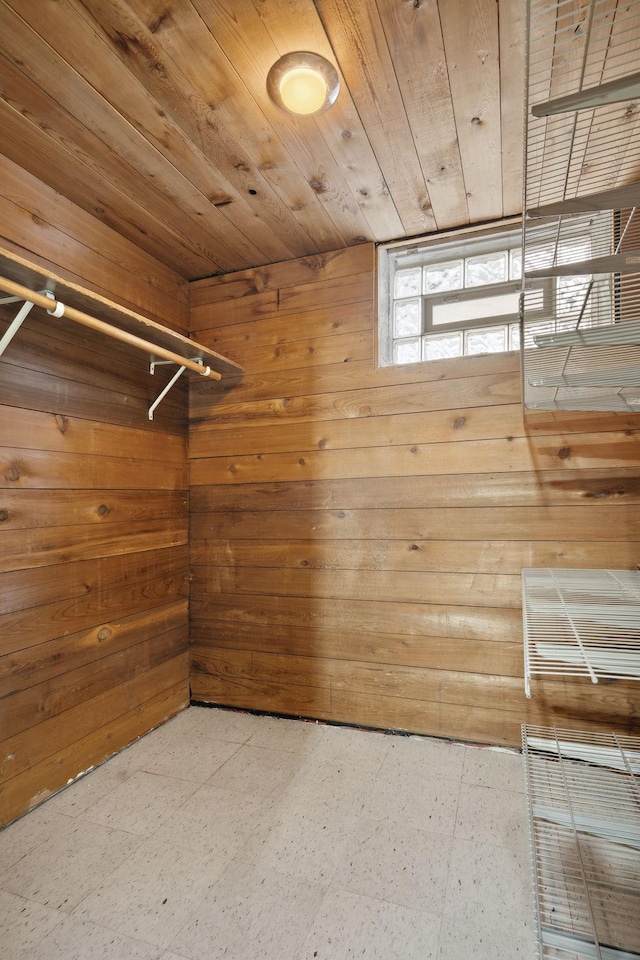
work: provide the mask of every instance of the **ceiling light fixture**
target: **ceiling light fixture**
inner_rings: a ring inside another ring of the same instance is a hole
[[[308,52],[295,52],[287,54],[274,63],[267,77],[267,89],[273,101],[285,111],[299,115],[315,116],[329,108],[336,100],[340,87],[339,76],[334,66],[322,56]]]

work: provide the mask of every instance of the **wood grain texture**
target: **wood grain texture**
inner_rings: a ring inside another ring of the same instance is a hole
[[[106,255],[125,272],[130,269],[121,252],[127,244],[141,249],[130,257],[147,270],[152,257],[191,280],[225,272],[245,271],[360,244],[406,238],[483,219],[496,219],[517,209],[522,127],[522,17],[517,0],[425,0],[411,4],[394,0],[126,0],[60,0],[38,4],[25,0],[7,0],[0,12],[0,105],[5,163],[19,165],[66,201],[118,232],[125,246]],[[313,49],[335,64],[341,79],[341,92],[330,110],[316,117],[295,117],[279,109],[268,96],[265,79],[274,62],[289,51]],[[52,242],[58,225],[43,203],[18,196],[7,180],[9,201],[24,211],[35,205],[39,224],[23,223],[24,233],[41,233],[45,245]],[[71,235],[63,240],[73,255]]]
[[[194,616],[194,635],[199,636],[201,620],[205,631],[208,618],[227,623],[228,627],[237,622],[251,626],[257,623],[266,627],[277,626],[295,627],[306,632],[311,642],[318,641],[321,650],[325,639],[332,647],[343,634],[359,638],[364,644],[365,638],[394,635],[416,637],[452,637],[475,640],[493,639],[506,642],[521,638],[522,625],[520,611],[515,608],[493,607],[489,608],[418,603],[397,603],[374,600],[364,601],[334,599],[331,603],[309,603],[306,598],[246,594],[230,595],[211,593],[201,600],[194,597],[191,605]],[[330,633],[334,634],[333,642],[328,639]]]
[[[39,527],[0,532],[0,572],[27,567],[46,566],[61,562],[65,563],[122,554],[125,543],[127,553],[134,553],[185,545],[187,541],[187,526],[183,517],[176,521],[152,520],[108,524],[103,528],[97,524]],[[149,492],[145,490],[142,495],[146,497]]]
[[[172,632],[162,634],[91,662],[66,673],[5,697],[0,702],[0,715],[4,739],[10,739],[16,735],[91,699],[106,690],[110,690],[185,652],[187,645],[186,631],[183,626]],[[0,779],[5,771],[0,766]]]
[[[378,509],[349,509],[312,511],[298,510],[210,513],[203,515],[192,528],[203,537],[209,536],[244,539],[300,539],[311,534],[318,540],[353,539],[376,540],[384,539],[491,540],[500,532],[502,539],[550,540],[561,531],[564,539],[603,541],[637,541],[640,537],[640,506],[621,509],[617,506],[600,506],[597,502],[576,507],[465,507]],[[592,505],[596,508],[590,516],[586,509]],[[498,526],[496,508],[502,510]]]
[[[494,374],[517,373],[519,369],[519,358],[514,352],[453,360],[433,361],[428,372],[422,369],[423,365],[407,365],[401,368],[387,367],[377,368],[367,361],[353,363],[346,367],[342,365],[334,365],[323,370],[322,390],[337,393],[346,390],[366,389],[371,387],[392,386],[448,380],[459,380]],[[243,401],[248,410],[253,402],[277,398],[313,395],[314,387],[302,369],[284,374],[264,372],[257,376],[247,370],[242,378],[229,379],[223,384],[213,385],[219,389],[213,389],[203,381],[195,382],[191,391],[192,419],[207,417],[215,406],[224,398],[226,403],[230,399]],[[508,402],[516,403],[517,398]]]
[[[0,434],[4,446],[14,447],[29,450],[53,452],[75,455],[80,454],[99,457],[113,456],[113,450],[117,448],[119,457],[175,466],[184,464],[186,448],[186,438],[178,435],[167,435],[160,449],[156,438],[148,430],[115,426],[105,422],[97,432],[89,420],[42,413],[38,411],[22,409],[18,412],[12,407],[0,406]]]
[[[173,468],[159,461],[152,464],[145,470],[132,458],[126,458],[78,454],[52,455],[50,451],[25,450],[18,448],[0,447],[0,486],[14,488],[91,488],[95,487],[110,488],[145,489],[155,486],[159,489],[172,489],[184,487],[185,479],[185,467]]]
[[[522,208],[522,151],[524,116],[520,91],[524,85],[525,49],[525,5],[507,0],[498,0],[499,34],[501,135],[503,202],[503,215],[508,216],[521,213]]]
[[[99,421],[137,428],[148,419],[149,405],[158,397],[158,384],[150,382],[147,364],[141,359],[137,365],[138,390],[130,393],[126,390],[126,380],[114,377],[108,385],[101,377],[96,377],[100,382],[97,390],[91,369],[83,366],[74,340],[69,343],[68,367],[74,367],[71,376],[59,376],[57,363],[51,363],[47,370],[35,370],[18,362],[26,351],[25,343],[13,341],[11,355],[3,363],[3,376],[0,380],[0,403],[23,410],[26,404],[30,409],[64,418],[80,418],[95,422]],[[149,424],[150,432],[184,435],[185,423],[184,410],[178,406],[180,390],[168,401]],[[99,361],[95,352],[91,367]],[[37,365],[43,366],[42,356]]]
[[[132,615],[135,611],[161,607],[186,596],[184,577],[180,575],[149,580],[123,586],[110,586],[100,590],[98,596],[78,595],[12,611],[0,616],[0,622],[3,632],[1,651],[2,655],[42,643],[63,635],[64,631],[75,632],[92,629],[99,624],[101,628],[113,620]]]
[[[427,232],[436,226],[429,191],[410,130],[410,126],[377,5],[373,2],[363,3],[350,2],[337,3],[332,0],[323,0],[316,5],[348,86],[358,105],[360,115],[364,116],[369,138],[379,159],[382,173],[392,192],[406,234]]]
[[[13,341],[4,358],[7,362],[39,375],[47,375],[53,368],[57,377],[82,383],[91,379],[91,384],[102,388],[103,393],[130,393],[133,402],[155,394],[161,378],[150,380],[147,356],[129,350],[125,353],[119,348],[112,349],[113,339],[92,332],[65,318],[60,318],[55,324],[36,307],[29,317],[29,323],[21,329],[21,336]],[[168,398],[165,406],[171,409],[181,406],[180,399],[184,394],[183,384],[179,384]],[[5,306],[0,314],[3,327],[13,319],[16,310]],[[55,369],[51,361],[55,358]]]
[[[519,743],[521,721],[634,730],[640,702],[637,683],[608,684],[594,691],[589,684],[541,681],[528,703],[523,688],[520,573],[523,566],[635,568],[640,547],[640,450],[638,417],[592,414],[535,415],[522,422],[516,357],[482,357],[378,370],[371,360],[319,364],[302,350],[311,322],[319,323],[317,342],[346,340],[350,323],[363,326],[373,299],[363,282],[361,299],[342,301],[338,276],[348,276],[350,251],[329,259],[331,274],[318,279],[298,261],[267,271],[204,281],[193,286],[194,324],[221,322],[205,331],[223,351],[226,338],[242,351],[248,377],[226,390],[195,387],[191,393],[191,584],[192,690],[194,698],[217,703],[493,743]],[[292,358],[288,368],[275,356],[269,370],[265,351],[278,349]],[[279,307],[294,290],[298,307],[293,317]]]
[[[347,382],[351,380],[352,387],[325,393],[289,394],[283,391],[269,398],[254,400],[236,400],[232,391],[225,401],[225,390],[194,395],[192,411],[196,419],[214,415],[220,423],[259,422],[265,425],[281,422],[303,422],[413,413],[476,406],[499,406],[518,402],[520,377],[515,371],[508,374],[490,373],[469,378],[457,377],[444,381],[437,378],[432,381],[405,383],[400,373],[398,384],[389,383],[381,376],[381,386],[358,387],[357,373],[352,377],[345,373]],[[298,342],[284,348],[285,358],[279,363],[268,364],[278,370],[278,385],[282,380],[282,367],[288,365],[294,368],[289,359],[294,357],[305,366],[294,369],[293,376],[297,378],[307,366],[304,347]],[[341,346],[342,337],[338,336],[336,348],[324,343],[332,338],[318,340],[328,364],[321,365],[331,367],[337,360],[343,371],[359,365],[351,361],[338,359],[346,352]],[[324,368],[315,379],[306,374],[307,391],[321,390],[320,376],[324,374]],[[372,366],[373,331],[369,332],[371,347],[367,363]],[[314,366],[316,357],[307,351]],[[265,367],[269,361],[262,355]],[[336,359],[329,360],[332,353]],[[274,348],[272,356],[276,361]]]
[[[635,685],[630,681],[616,686],[606,685],[595,690],[560,681],[547,680],[540,683],[539,698],[533,699],[524,709],[521,678],[472,673],[470,669],[459,671],[353,661],[346,659],[324,660],[320,662],[317,658],[199,647],[192,649],[192,662],[197,672],[237,679],[312,688],[338,693],[389,696],[399,699],[412,699],[471,708],[490,709],[498,700],[501,713],[522,710],[534,724],[545,710],[539,704],[559,698],[554,712],[559,716],[566,712],[580,711],[586,719],[597,719],[604,714],[618,720],[632,710]]]
[[[438,4],[398,4],[388,0],[378,0],[377,6],[393,62],[404,106],[411,129],[419,161],[427,185],[434,218],[439,230],[470,221],[460,149],[454,114],[451,87]],[[418,76],[426,82],[415,82]]]
[[[522,677],[522,646],[515,629],[512,639],[479,640],[469,637],[445,637],[416,635],[358,630],[344,623],[339,629],[336,624],[325,621],[314,630],[312,643],[307,629],[300,625],[276,622],[275,618],[267,623],[217,620],[201,620],[193,625],[192,638],[194,644],[193,653],[208,653],[211,649],[252,651],[259,647],[261,652],[304,657],[313,656],[316,651],[321,651],[323,660],[353,660],[357,657],[360,662],[371,662],[377,665],[392,664],[492,674],[499,672],[506,676]]]
[[[170,632],[184,631],[187,603],[185,599],[120,618],[87,630],[62,636],[41,644],[21,649],[3,658],[0,667],[0,691],[3,696],[42,683],[99,659]]]
[[[191,563],[196,567],[218,566],[227,568],[252,567],[258,583],[260,578],[257,567],[315,571],[333,570],[386,571],[392,579],[394,574],[411,572],[495,574],[519,575],[522,567],[583,567],[590,563],[597,567],[610,567],[613,558],[618,559],[623,549],[627,558],[626,566],[632,567],[638,555],[638,546],[636,542],[552,541],[421,540],[286,540],[192,539],[190,545]]]
[[[569,455],[562,458],[566,469],[573,469],[572,455],[575,451],[575,445],[559,443],[553,439],[559,429],[575,431],[586,436],[597,431],[598,435],[635,429],[637,421],[633,414],[623,421],[616,417],[596,416],[559,424],[555,419],[525,424],[519,404],[508,404],[498,407],[473,407],[400,415],[389,415],[388,419],[363,416],[342,420],[307,422],[300,425],[283,423],[264,425],[259,423],[193,422],[190,432],[190,451],[193,458],[207,457],[212,451],[212,437],[215,432],[215,451],[218,456],[283,453],[291,449],[291,438],[294,434],[299,451],[352,449],[384,445],[388,447],[417,444],[458,443],[476,440],[499,440],[521,446],[523,438],[531,447],[533,456],[536,450],[549,454],[543,443],[549,448],[557,444],[557,451],[567,447]]]
[[[358,274],[325,278],[321,270],[319,279],[311,281],[307,278],[300,285],[291,285],[281,290],[267,290],[250,298],[234,299],[218,304],[214,310],[207,309],[205,304],[194,311],[191,321],[191,330],[194,335],[199,336],[201,331],[222,325],[252,322],[262,317],[287,316],[298,315],[311,309],[327,307],[334,311],[336,306],[361,302],[369,299],[372,294],[373,280],[370,266]],[[290,322],[295,337],[296,324],[293,318]]]
[[[71,3],[59,5],[57,11],[48,8],[39,19],[30,5],[16,0],[14,7],[34,26],[44,29],[57,50],[134,128],[187,178],[213,206],[210,216],[221,225],[228,219],[231,232],[240,230],[254,238],[259,247],[274,257],[287,257],[300,248],[300,241],[296,234],[296,221],[263,179],[261,196],[252,202],[246,191],[247,175],[235,166],[229,152],[216,146],[212,130],[208,140],[198,145],[198,125],[191,110],[191,125],[186,108],[180,118],[160,111],[143,83],[132,84],[126,58],[121,58],[122,51],[108,37],[97,34],[90,13]],[[67,30],[60,14],[61,5],[66,17],[73,19],[73,30]],[[265,224],[255,215],[255,210],[261,211]],[[291,238],[288,244],[283,238],[285,232]],[[212,150],[204,151],[205,142]],[[203,102],[199,110],[208,109]]]
[[[104,721],[114,720],[127,711],[132,702],[131,695],[143,699],[167,686],[172,686],[185,676],[188,660],[183,653],[158,667],[115,687],[90,698],[87,704],[79,704],[49,718],[40,729],[29,728],[2,741],[0,748],[2,778],[6,783],[5,789],[10,790],[13,780],[49,758],[56,751],[52,748],[69,746],[104,725]]]
[[[149,387],[146,365],[113,345],[44,316],[31,316],[0,362],[0,747],[0,825],[10,821],[183,707],[188,702],[187,531],[187,483],[185,389],[160,408],[152,425],[147,416]],[[150,306],[156,319],[185,330],[187,294],[184,282],[172,271],[66,200],[12,168],[9,184],[15,202],[3,224],[10,250],[28,264],[33,246],[33,267],[140,312]],[[10,312],[2,309],[2,330]]]
[[[112,230],[19,167],[6,157],[0,156],[0,167],[4,188],[0,202],[3,224],[3,236],[27,251],[36,246],[40,256],[62,261],[64,275],[77,266],[82,285],[107,298],[108,283],[118,284],[112,298],[125,307],[136,308],[151,318],[166,315],[169,327],[184,331],[186,294],[184,283],[179,277]],[[147,279],[145,291],[136,291],[136,274]],[[95,256],[85,256],[88,248]]]
[[[251,0],[230,3],[217,0],[194,0],[193,5],[197,11],[188,38],[190,42],[189,57],[193,70],[197,70],[196,83],[210,90],[212,70],[207,68],[212,60],[220,64],[225,88],[238,106],[242,103],[245,110],[245,128],[258,132],[267,122],[272,127],[286,152],[305,179],[306,191],[317,199],[320,217],[327,217],[334,235],[340,235],[345,246],[370,236],[370,227],[357,201],[357,188],[354,176],[346,177],[344,171],[344,156],[331,149],[315,123],[301,126],[298,118],[279,109],[265,93],[265,78],[271,66],[278,59],[278,50]],[[137,6],[144,9],[147,22],[157,22],[157,16],[166,9],[158,0],[138,0]],[[180,0],[174,5],[176,21],[182,26],[191,21],[190,12],[191,3]],[[237,137],[238,114],[229,118],[229,127]],[[195,63],[194,48],[206,54],[202,65]],[[179,31],[168,29],[165,34],[173,44]],[[233,71],[225,70],[223,56],[232,65]],[[362,178],[356,173],[357,185],[361,186]],[[203,34],[202,23],[208,28],[209,34]],[[215,40],[216,49],[208,39],[209,35]],[[307,37],[306,50],[311,38]]]
[[[3,531],[22,530],[25,537],[30,531],[37,535],[40,529],[45,537],[47,527],[78,526],[92,527],[113,524],[130,525],[140,522],[164,521],[185,522],[187,497],[185,492],[146,490],[142,497],[139,491],[113,490],[72,491],[62,490],[3,490],[0,511],[0,521]],[[108,531],[103,531],[104,535],[109,536]]]
[[[603,434],[573,434],[536,438],[503,437],[499,440],[388,445],[383,434],[378,446],[327,450],[320,440],[320,449],[288,453],[258,454],[194,459],[191,468],[191,482],[195,485],[234,483],[286,482],[309,478],[321,480],[332,479],[443,475],[463,475],[467,472],[492,474],[498,461],[504,473],[555,470],[565,464],[572,469],[612,468],[637,457],[638,437],[635,430]],[[292,431],[292,443],[295,443],[296,431]]]
[[[261,512],[288,510],[358,510],[502,507],[545,508],[550,511],[561,506],[580,506],[590,502],[598,502],[602,508],[619,504],[631,506],[640,503],[640,479],[634,466],[616,469],[577,471],[546,471],[544,488],[537,483],[535,475],[523,473],[419,477],[370,478],[366,485],[358,480],[307,480],[288,483],[227,485],[192,487],[190,497],[192,530],[196,538],[201,524],[217,523],[217,518],[198,517],[199,514],[227,510]],[[242,530],[238,516],[233,519],[232,528]],[[565,519],[573,515],[565,511],[556,515]],[[308,523],[315,525],[320,519],[309,516]],[[553,520],[554,512],[546,513]],[[533,516],[546,516],[543,512]]]
[[[47,41],[5,5],[0,13],[0,24],[4,40],[0,62],[0,81],[4,99],[21,118],[40,130],[45,127],[52,142],[59,147],[72,171],[85,169],[98,181],[100,166],[104,167],[105,181],[109,183],[123,208],[137,211],[149,233],[157,232],[165,238],[168,250],[181,250],[214,265],[214,269],[234,267],[231,252],[246,266],[251,266],[260,250],[232,224],[227,232],[229,254],[215,228],[225,218],[173,164],[164,161],[152,145],[130,125],[123,123],[121,115],[96,90],[77,75],[75,85],[67,82],[68,64]],[[182,198],[179,207],[169,199],[177,194]],[[92,160],[104,151],[102,162]],[[170,262],[171,258],[165,252],[163,260]],[[29,158],[25,156],[25,166],[31,166]],[[35,164],[30,171],[38,175]]]
[[[347,86],[343,85],[340,95],[330,111],[315,118],[315,123],[332,155],[340,167],[358,206],[374,236],[394,237],[402,232],[402,223],[381,171],[374,148],[370,141],[356,102]],[[315,5],[301,4],[296,0],[280,0],[276,3],[251,0],[280,55],[299,50],[310,49],[332,61],[335,56]],[[234,15],[239,5],[233,4]]]
[[[498,7],[495,0],[451,0],[439,5],[448,72],[453,98],[453,108],[464,175],[470,222],[484,221],[492,216],[490,210],[502,204],[502,156],[499,84],[499,54]],[[506,71],[513,69],[508,57]]]
[[[400,576],[389,576],[387,571],[379,571],[352,569],[348,571],[293,569],[238,568],[232,571],[226,567],[200,568],[194,566],[192,574],[192,595],[195,600],[217,593],[240,595],[246,593],[253,594],[258,590],[261,594],[324,599],[382,600],[396,603],[415,602],[440,602],[453,605],[494,606],[498,597],[501,606],[519,608],[521,586],[518,576],[487,574],[462,574],[406,571]]]
[[[74,715],[61,714],[59,720],[64,721],[49,729],[47,741],[35,741],[32,734],[25,733],[21,753],[34,761],[23,772],[7,781],[0,793],[0,822],[7,823],[46,800],[81,772],[99,764],[187,706],[189,701],[186,677],[189,662],[182,656],[103,697],[96,698]],[[40,760],[37,748],[41,743],[45,756]],[[35,751],[26,755],[28,747]]]
[[[372,271],[375,248],[373,244],[363,243],[347,250],[339,250],[233,273],[191,282],[188,286],[189,292],[191,322],[192,326],[199,317],[209,315],[213,321],[212,326],[224,325],[230,306],[226,301],[247,297],[270,291],[280,291],[293,286],[302,286],[314,281],[322,281],[361,274]],[[224,312],[220,317],[213,304],[220,303]]]
[[[13,571],[2,574],[2,614],[9,614],[17,611],[36,609],[42,603],[70,600],[83,597],[90,598],[90,603],[99,602],[101,593],[105,589],[133,588],[138,584],[148,584],[155,579],[161,584],[184,576],[185,547],[172,549],[151,550],[145,553],[125,552],[118,556],[100,558],[96,560],[62,564],[58,567]]]

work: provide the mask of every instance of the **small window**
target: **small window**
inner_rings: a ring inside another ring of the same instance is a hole
[[[520,226],[512,226],[442,238],[429,238],[404,244],[391,244],[379,247],[379,365],[403,364],[516,350],[520,347],[519,307],[522,290],[522,251]],[[549,328],[562,329],[575,323],[576,312],[582,310],[583,325],[588,324],[590,307],[588,294],[591,277],[530,278],[525,284],[525,310],[529,323],[543,331]],[[586,221],[558,244],[543,224],[527,251],[528,270],[540,265],[589,259],[592,254],[590,221]]]

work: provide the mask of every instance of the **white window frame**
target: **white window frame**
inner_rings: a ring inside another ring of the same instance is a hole
[[[421,343],[421,358],[424,352],[424,344],[429,338],[450,333],[461,332],[464,351],[465,332],[499,326],[505,327],[510,340],[510,328],[519,321],[518,312],[463,321],[433,324],[433,308],[443,303],[476,300],[509,293],[520,293],[524,287],[521,279],[510,279],[494,283],[463,287],[453,290],[430,293],[421,292],[401,299],[408,301],[420,300],[421,333],[402,338],[394,337],[394,303],[403,302],[393,298],[395,272],[412,267],[424,267],[456,261],[465,259],[473,256],[505,251],[510,262],[509,252],[520,247],[522,242],[521,220],[513,219],[490,228],[469,229],[410,241],[385,244],[378,246],[378,335],[377,354],[378,366],[405,365],[394,360],[394,343],[419,339]],[[554,298],[557,294],[555,280],[547,278],[525,281],[524,290],[540,291],[540,309],[527,310],[528,319],[535,321],[538,311],[541,318],[554,316]],[[410,363],[433,362],[427,359],[420,359]],[[464,359],[471,355],[462,353],[457,359]]]

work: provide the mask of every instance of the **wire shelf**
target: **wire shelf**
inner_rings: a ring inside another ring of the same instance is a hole
[[[531,697],[531,678],[535,675],[570,677],[588,677],[596,684],[600,678],[640,679],[640,572],[624,570],[552,569],[523,569],[523,622],[526,696]]]
[[[640,738],[607,734],[595,734],[522,725],[523,753],[530,820],[534,889],[540,950],[542,960],[578,960],[583,957],[598,960],[638,960],[640,953]]]
[[[637,176],[640,169],[640,4],[601,0],[528,0],[528,16],[523,248],[522,360],[525,409],[576,409],[636,411],[640,409],[640,211],[640,183]],[[546,283],[545,310],[541,312],[536,290]]]

